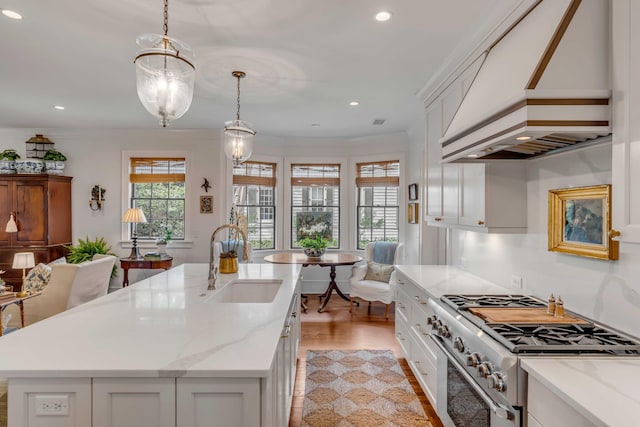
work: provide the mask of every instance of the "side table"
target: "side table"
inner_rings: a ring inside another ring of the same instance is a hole
[[[171,268],[173,258],[170,256],[163,256],[159,259],[130,258],[120,258],[120,266],[123,270],[123,282],[122,286],[125,287],[129,285],[128,272],[129,269],[162,269],[167,270]]]
[[[19,306],[20,314],[20,326],[24,328],[24,308],[23,301],[27,299],[33,298],[39,296],[42,292],[38,292],[22,297],[17,297],[14,293],[14,296],[12,297],[3,298],[0,302],[0,336],[2,336],[3,327],[2,320],[2,312],[10,305],[15,304]]]

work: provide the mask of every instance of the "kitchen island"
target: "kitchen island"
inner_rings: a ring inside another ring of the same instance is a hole
[[[0,376],[8,379],[9,395],[8,419],[10,427],[37,426],[118,426],[159,427],[203,425],[203,420],[214,419],[222,425],[247,426],[278,426],[287,424],[292,395],[299,333],[299,321],[300,265],[240,264],[238,274],[219,275],[215,290],[207,290],[207,264],[184,264],[6,336],[0,340],[1,367]]]

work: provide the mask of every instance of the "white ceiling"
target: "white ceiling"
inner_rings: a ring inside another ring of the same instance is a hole
[[[511,0],[169,0],[169,35],[190,45],[195,52],[197,75],[194,99],[190,109],[184,116],[171,124],[171,128],[221,128],[224,122],[235,118],[236,81],[230,72],[237,69],[248,73],[241,82],[241,118],[252,123],[259,134],[277,136],[358,137],[406,130],[421,112],[421,102],[416,95],[448,58],[484,26],[493,24],[515,2]],[[144,110],[136,95],[134,59],[138,50],[136,36],[146,33],[162,33],[163,0],[108,1],[104,0],[0,0],[0,8],[15,10],[23,15],[23,21],[12,21],[0,15],[0,128],[158,128],[158,121]],[[393,11],[392,21],[380,24],[373,19],[375,12],[384,9]],[[373,119],[387,119],[383,126],[372,126]],[[350,100],[359,100],[360,107],[348,107]],[[64,105],[65,111],[54,110],[53,105]]]

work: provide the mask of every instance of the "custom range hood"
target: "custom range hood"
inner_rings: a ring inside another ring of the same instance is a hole
[[[478,59],[483,62],[441,139],[443,162],[466,161],[480,161],[490,159],[525,159],[569,147],[577,147],[589,141],[597,141],[611,134],[610,112],[609,45],[609,6],[606,0],[546,0],[538,2]]]

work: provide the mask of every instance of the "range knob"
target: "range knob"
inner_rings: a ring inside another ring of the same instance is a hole
[[[451,336],[449,329],[447,325],[442,325],[438,327],[438,331],[439,335],[445,338],[447,338]]]
[[[492,365],[488,362],[482,362],[477,367],[477,372],[479,377],[482,377],[487,378],[492,372]]]
[[[467,358],[466,360],[467,366],[470,366],[475,367],[479,365],[480,361],[480,356],[478,353],[474,352],[474,353],[467,354]]]
[[[453,339],[453,347],[460,352],[463,353],[465,349],[464,343],[461,337],[458,336]]]
[[[427,317],[427,324],[429,325],[433,325],[437,320],[437,316],[433,315]]]
[[[498,372],[494,372],[487,377],[488,385],[489,387],[494,389],[500,392],[504,392],[506,389],[506,384],[504,381],[504,376],[502,373]]]

